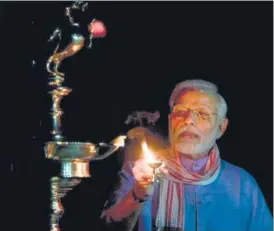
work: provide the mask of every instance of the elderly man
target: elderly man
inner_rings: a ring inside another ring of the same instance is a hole
[[[114,230],[133,230],[135,226],[140,231],[168,230],[197,231],[272,231],[272,216],[264,199],[263,195],[254,178],[245,170],[220,159],[220,155],[216,140],[222,136],[227,128],[228,120],[226,116],[227,106],[225,101],[214,84],[201,80],[188,80],[178,84],[172,93],[169,103],[170,107],[169,122],[169,139],[170,147],[161,154],[164,164],[157,173],[164,175],[159,184],[154,179],[153,171],[142,158],[133,163],[129,162],[125,163],[120,174],[121,182],[113,197],[106,206],[101,217],[109,227],[113,227]]]

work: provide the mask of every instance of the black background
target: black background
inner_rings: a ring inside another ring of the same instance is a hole
[[[130,128],[123,123],[127,115],[134,110],[161,111],[161,117],[158,124],[160,130],[167,132],[168,98],[175,84],[185,79],[198,78],[208,80],[217,84],[228,105],[229,126],[227,132],[219,142],[222,158],[249,171],[255,178],[260,186],[271,209],[273,188],[272,169],[272,130],[273,26],[273,2],[89,2],[89,8],[84,14],[81,24],[85,28],[87,22],[95,17],[106,24],[109,34],[103,39],[94,40],[92,50],[85,49],[63,62],[61,68],[66,74],[65,85],[73,89],[72,93],[61,102],[64,113],[62,124],[67,140],[79,141],[108,142],[117,135],[124,133]],[[2,221],[10,226],[7,230],[48,230],[50,207],[49,179],[58,172],[58,164],[46,159],[43,152],[44,143],[50,139],[51,120],[49,113],[51,105],[47,83],[49,76],[45,70],[45,63],[57,43],[46,42],[56,27],[65,25],[64,9],[68,2],[0,2],[1,28],[1,60],[0,64],[1,84],[1,160],[2,192],[6,192],[1,206],[6,215]],[[92,178],[85,180],[66,197],[64,204],[66,209],[61,224],[64,231],[73,230],[96,230],[101,209],[116,180],[116,173],[120,166],[120,155],[116,153],[105,161],[91,163]]]

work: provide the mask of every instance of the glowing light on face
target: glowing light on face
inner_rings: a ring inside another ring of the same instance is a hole
[[[169,129],[170,141],[175,150],[181,153],[192,155],[197,155],[208,151],[214,144],[217,138],[219,130],[217,120],[218,117],[216,111],[217,107],[217,103],[216,99],[209,94],[198,90],[192,90],[184,92],[177,98],[176,103],[173,108],[169,116]]]

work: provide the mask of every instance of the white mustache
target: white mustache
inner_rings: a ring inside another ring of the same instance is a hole
[[[200,138],[202,137],[202,134],[196,129],[191,128],[193,127],[184,127],[180,129],[175,133],[177,137],[178,136],[182,133],[185,132],[192,133]]]

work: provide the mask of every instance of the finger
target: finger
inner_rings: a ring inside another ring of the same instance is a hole
[[[166,168],[163,168],[159,170],[164,174],[167,175],[169,172]]]
[[[149,180],[153,179],[153,175],[148,175],[150,176],[144,176],[143,179],[145,181],[151,181]]]
[[[153,183],[154,177],[153,175],[150,176],[141,176],[138,181],[139,181],[139,183],[146,186],[147,185],[151,183],[152,181]]]
[[[141,166],[136,166],[133,168],[133,172],[136,174],[141,175],[139,174],[144,175],[151,175],[152,173],[153,172],[149,169],[147,169]]]
[[[149,167],[143,166],[145,167],[141,167],[140,172],[141,172],[146,175],[152,175],[153,173],[153,169]]]
[[[144,163],[140,162],[141,163],[137,163],[134,167],[137,171],[139,171],[143,173],[151,174],[153,173],[153,169],[146,164],[148,163]]]
[[[157,169],[156,172],[157,175],[168,175],[169,172],[168,171],[166,168],[160,167],[162,168]]]

